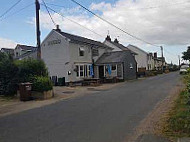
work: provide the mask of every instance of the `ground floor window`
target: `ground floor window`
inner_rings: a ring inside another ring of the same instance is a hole
[[[84,66],[82,65],[80,65],[80,77],[84,77]]]
[[[76,70],[75,68],[76,74],[76,76],[79,77],[91,77],[91,75],[90,70],[92,65],[90,64],[79,64],[81,65],[76,65]]]

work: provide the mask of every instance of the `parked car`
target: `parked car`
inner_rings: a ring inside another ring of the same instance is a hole
[[[182,65],[180,68],[180,74],[186,74],[187,72],[188,67],[189,69],[189,65]]]

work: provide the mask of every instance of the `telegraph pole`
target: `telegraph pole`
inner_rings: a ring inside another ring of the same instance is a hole
[[[41,58],[41,47],[40,34],[41,36],[40,29],[40,22],[39,17],[40,5],[38,0],[35,0],[36,10],[36,29],[37,43],[37,59],[40,60]]]
[[[179,69],[181,64],[180,59],[180,55],[178,55],[179,61]]]
[[[161,51],[162,61],[162,73],[164,71],[163,64],[164,60],[162,59],[164,59],[163,54],[163,48],[164,47],[160,46],[161,47]]]

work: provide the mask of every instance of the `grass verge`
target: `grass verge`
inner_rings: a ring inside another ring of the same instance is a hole
[[[169,116],[163,129],[163,132],[166,136],[171,138],[172,139],[183,137],[190,137],[190,101],[190,94],[188,90],[189,89],[184,89],[186,90],[182,91],[178,97],[172,110],[170,111]]]

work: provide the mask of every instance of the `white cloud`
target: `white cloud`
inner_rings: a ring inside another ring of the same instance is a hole
[[[109,3],[102,2],[97,4],[96,3],[92,3],[90,6],[90,9],[93,10],[103,11],[104,9],[104,11],[112,8],[111,4]]]
[[[15,48],[16,46],[16,42],[13,41],[8,39],[2,38],[0,36],[0,49],[3,48]]]
[[[114,4],[102,2],[100,3],[93,3],[88,7],[91,9],[97,11],[100,16],[104,18],[126,31],[134,35],[154,44],[163,45],[171,49],[173,45],[176,48],[182,46],[177,45],[188,43],[190,39],[190,7],[190,2],[186,1],[172,0],[137,0],[135,3],[134,0],[117,0]],[[119,36],[119,41],[124,44],[134,44],[148,51],[158,51],[160,48],[153,47],[137,40],[132,38],[124,33],[111,26],[94,16],[90,16],[85,12],[78,7],[70,9],[63,9],[59,11],[67,17],[64,18],[57,14],[51,14],[56,23],[59,24],[62,30],[68,32],[83,36],[97,40],[103,41],[107,34],[108,30],[112,38]],[[41,23],[42,27],[46,29],[50,29],[55,28],[46,12],[41,12]],[[102,37],[98,36],[87,30],[67,20],[66,18],[69,18],[90,29],[102,35]],[[185,49],[186,45],[182,48]]]
[[[173,45],[185,43],[188,43],[190,35],[190,18],[189,20],[190,12],[190,3],[180,3],[176,0],[173,0],[169,2],[164,0],[152,0],[147,2],[147,0],[140,0],[136,2],[128,0],[120,0],[113,4],[102,2],[97,4],[93,3],[89,6],[93,10],[97,10],[101,12],[101,16],[119,27],[120,27],[128,32],[148,41],[157,44],[166,44]],[[67,18],[74,20],[104,36],[106,36],[107,31],[109,30],[112,37],[120,36],[121,41],[128,43],[132,42],[133,43],[138,42],[125,34],[111,26],[103,22],[99,19],[93,16],[90,16],[82,12],[79,7],[69,9],[63,9],[59,12],[64,12]],[[57,14],[53,14],[53,18],[65,31],[69,31],[73,32],[87,36],[91,35],[91,32],[87,31],[80,27],[69,21]],[[50,29],[54,27],[47,13],[45,12],[41,12],[41,23],[43,28]],[[144,7],[151,7],[153,6],[159,6],[156,8],[144,9]],[[80,13],[76,12],[80,11]]]

